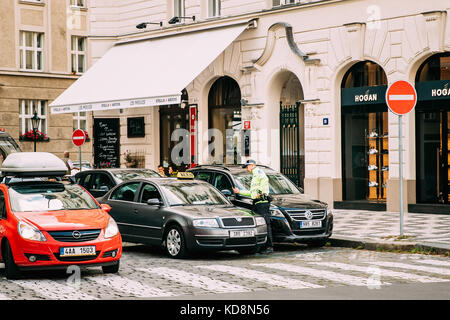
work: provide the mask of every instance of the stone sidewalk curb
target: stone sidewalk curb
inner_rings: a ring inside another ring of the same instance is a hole
[[[355,248],[369,250],[386,250],[409,251],[417,250],[420,251],[429,251],[438,254],[450,254],[450,245],[443,244],[439,243],[423,242],[397,241],[380,241],[365,239],[357,239],[355,238],[338,236],[332,237],[328,239],[328,240],[332,246],[343,247]]]

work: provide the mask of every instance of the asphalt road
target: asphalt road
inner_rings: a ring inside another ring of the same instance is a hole
[[[329,247],[319,248],[309,248],[299,245],[277,245],[275,254],[242,256],[234,252],[203,253],[183,260],[169,259],[161,249],[125,243],[119,274],[113,275],[104,275],[100,268],[77,269],[73,267],[69,273],[61,272],[27,272],[24,279],[11,281],[5,279],[2,267],[0,267],[0,300],[105,300],[128,299],[207,300],[319,300],[350,299],[364,300],[391,299],[450,299],[450,261],[449,257],[412,254],[402,254]]]

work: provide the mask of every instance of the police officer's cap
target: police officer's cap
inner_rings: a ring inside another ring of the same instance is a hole
[[[246,168],[247,166],[252,164],[256,165],[256,161],[249,159],[251,160],[247,160],[245,164],[243,164],[242,168]]]

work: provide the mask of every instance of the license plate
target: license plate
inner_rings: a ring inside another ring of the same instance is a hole
[[[82,247],[64,247],[60,248],[60,255],[61,257],[80,256],[84,256],[95,255],[96,253],[96,247],[94,246],[84,246]]]
[[[250,237],[254,237],[255,235],[255,234],[254,230],[230,230],[230,237],[233,238]]]
[[[322,227],[322,221],[320,220],[313,220],[311,221],[300,221],[300,228],[318,228]]]

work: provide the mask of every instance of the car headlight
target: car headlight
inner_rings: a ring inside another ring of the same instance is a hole
[[[18,231],[21,237],[28,240],[39,241],[47,241],[47,240],[41,231],[39,230],[34,226],[24,221],[20,220],[18,223]]]
[[[217,228],[219,227],[218,223],[216,219],[210,218],[212,219],[197,219],[193,220],[193,226],[196,227],[208,227]]]
[[[284,216],[282,212],[278,209],[274,208],[271,208],[270,211],[271,215],[275,217],[285,218],[284,217]]]
[[[266,222],[264,218],[265,217],[255,217],[255,221],[257,226],[264,225],[266,224]]]
[[[119,230],[117,225],[115,221],[112,217],[110,217],[108,223],[107,227],[105,229],[104,238],[111,238],[113,237],[119,233]]]

